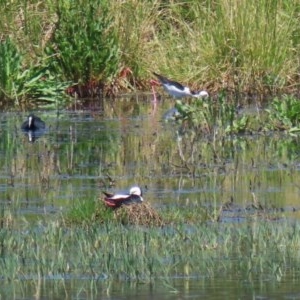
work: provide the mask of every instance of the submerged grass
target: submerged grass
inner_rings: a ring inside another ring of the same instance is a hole
[[[6,228],[2,228],[0,232],[1,240],[1,280],[35,279],[39,278],[48,279],[59,277],[66,278],[82,276],[102,280],[108,279],[113,280],[146,281],[158,278],[166,280],[175,276],[181,276],[185,278],[203,276],[211,277],[220,272],[226,273],[238,270],[239,275],[250,276],[263,276],[270,279],[277,280],[283,279],[286,271],[290,270],[296,274],[298,269],[300,240],[298,235],[299,225],[285,221],[278,223],[253,220],[242,224],[199,223],[194,226],[188,226],[180,224],[158,228],[148,228],[137,226],[124,226],[110,221],[103,224],[95,224],[86,228],[79,227],[73,228],[62,227],[60,222],[52,222],[34,227],[25,227],[20,231]]]

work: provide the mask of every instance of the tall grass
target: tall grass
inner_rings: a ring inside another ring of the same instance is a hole
[[[299,42],[294,30],[299,27],[296,15],[297,6],[277,1],[261,1],[257,2],[245,1],[234,2],[230,1],[209,1],[200,3],[196,1],[189,1],[188,11],[183,3],[176,3],[165,6],[163,10],[163,18],[157,18],[158,22],[157,26],[161,29],[158,38],[160,42],[157,51],[151,51],[153,61],[157,61],[156,54],[160,59],[158,68],[164,73],[173,75],[178,79],[204,83],[211,86],[245,90],[246,89],[263,90],[264,86],[273,87],[274,85],[279,88],[286,84],[289,78],[296,76],[298,59],[296,54],[295,41]]]
[[[157,42],[155,23],[160,14],[159,8],[161,1],[156,0],[152,1],[143,2],[136,0],[132,0],[130,1],[119,1],[111,2],[111,12],[114,17],[114,23],[118,31],[121,53],[121,61],[125,66],[129,66],[137,77],[143,77],[148,76],[149,68],[147,57],[150,58],[151,52],[152,50],[149,44]],[[152,63],[156,63],[154,59]]]
[[[10,38],[8,38],[0,44],[0,98],[4,98],[8,97],[17,93],[17,88],[18,88],[15,84],[17,77],[21,71],[21,64],[22,58],[20,54],[13,43]]]
[[[133,76],[140,83],[149,78],[150,71],[154,70],[190,84],[194,88],[206,87],[210,91],[225,89],[237,91],[272,93],[279,90],[292,91],[298,88],[297,78],[299,62],[299,22],[297,2],[261,0],[252,2],[244,0],[236,2],[227,0],[217,1],[167,1],[155,0],[144,2],[133,0],[120,2],[96,1],[82,2],[78,0],[73,3],[59,2],[27,2],[17,1],[7,4],[2,3],[0,7],[3,17],[0,21],[0,28],[3,33],[2,37],[11,36],[12,40],[24,55],[27,66],[33,61],[39,61],[38,57],[53,54],[53,60],[46,63],[57,62],[56,68],[65,78],[78,82],[84,82],[96,78],[108,83],[114,83],[123,67],[129,67],[133,72]],[[43,51],[52,48],[51,52]]]
[[[118,41],[115,33],[112,15],[109,14],[109,1],[84,1],[78,0],[72,2],[58,1],[56,11],[58,17],[57,26],[53,38],[50,52],[49,54],[54,56],[53,60],[57,62],[55,65],[57,70],[64,75],[67,80],[71,80],[75,82],[81,82],[85,83],[93,79],[98,81],[115,76],[118,70],[119,60],[119,50]]]

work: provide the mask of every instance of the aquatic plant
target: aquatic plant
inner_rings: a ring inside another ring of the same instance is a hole
[[[26,98],[37,99],[41,101],[46,102],[52,103],[55,105],[59,102],[61,103],[68,99],[67,95],[65,93],[66,88],[70,85],[70,82],[66,82],[62,81],[60,77],[55,75],[48,67],[41,64],[39,64],[24,71],[17,76],[16,87],[16,98],[20,97],[22,99]]]
[[[17,95],[17,91],[16,91],[18,87],[15,86],[15,81],[21,72],[22,68],[21,62],[22,64],[22,57],[15,45],[10,38],[6,38],[4,41],[0,41],[0,98],[14,98],[15,95]]]
[[[229,91],[239,92],[246,91],[252,94],[265,91],[272,92],[281,88],[287,84],[286,75],[291,72],[295,81],[297,58],[292,53],[299,40],[292,28],[298,27],[296,17],[297,8],[293,5],[285,5],[277,1],[272,3],[263,0],[258,2],[252,2],[244,1],[237,3],[229,1],[204,2],[200,4],[196,1],[190,1],[187,8],[186,3],[162,4],[159,11],[158,20],[155,25],[158,30],[154,33],[155,39],[149,43],[152,48],[152,63],[158,55],[160,63],[156,62],[157,68],[162,74],[168,75],[188,84],[192,83],[199,88],[200,84],[207,86],[206,90],[223,88]],[[291,47],[287,47],[282,44],[283,39]],[[295,66],[288,65],[294,60]],[[288,16],[293,16],[291,20]],[[292,46],[292,41],[296,42]]]
[[[87,200],[85,201],[75,201],[73,205],[70,209],[68,213],[63,219],[64,224],[68,226],[68,225],[72,225],[89,226],[95,222],[95,220],[100,223],[107,221],[112,218],[112,215],[109,210],[102,209],[98,209],[98,206],[96,202],[92,200]]]
[[[266,126],[274,130],[287,130],[290,134],[294,134],[300,131],[300,100],[292,96],[287,96],[287,95],[280,98],[276,97],[270,104],[270,108],[265,109],[269,116],[269,124]]]
[[[90,226],[94,224],[102,224],[108,222],[118,224],[133,225],[148,226],[146,227],[157,226],[164,226],[164,221],[162,217],[156,209],[152,207],[150,203],[142,203],[122,206],[114,210],[105,206],[101,194],[100,198],[97,202],[93,201],[78,201],[70,210],[64,217],[65,224],[72,225],[77,225]]]
[[[218,97],[217,101],[213,102],[209,100],[194,100],[190,103],[185,103],[181,101],[176,101],[176,107],[178,110],[179,114],[176,118],[180,123],[185,122],[189,124],[189,126],[200,132],[219,134],[219,135],[244,133],[247,130],[249,130],[249,116],[245,115],[239,115],[236,105],[229,102],[224,93],[221,93]]]
[[[0,231],[1,251],[1,278],[3,283],[35,280],[48,281],[59,278],[63,282],[75,278],[108,283],[122,281],[133,282],[167,282],[174,278],[212,278],[220,274],[242,278],[266,278],[273,283],[290,279],[287,273],[298,279],[299,251],[299,225],[295,220],[299,213],[297,199],[299,173],[297,167],[298,152],[297,139],[265,136],[229,136],[214,140],[209,136],[182,136],[175,140],[174,126],[171,131],[158,125],[153,133],[155,123],[149,117],[138,121],[140,126],[132,130],[126,130],[115,150],[101,148],[101,138],[95,130],[89,113],[80,111],[76,116],[82,118],[76,125],[76,131],[69,132],[70,124],[74,125],[74,114],[68,123],[62,116],[59,121],[65,124],[59,130],[54,149],[46,142],[33,144],[20,143],[20,137],[7,130],[2,132],[1,144],[3,172],[2,185],[7,187],[9,179],[7,173],[14,171],[14,184],[2,193],[3,205],[7,205],[1,216],[2,226]],[[124,225],[112,213],[99,206],[95,196],[87,197],[93,188],[86,189],[87,185],[94,187],[93,193],[104,176],[103,166],[108,166],[117,183],[138,179],[149,187],[145,196],[165,221],[165,226],[146,226]],[[21,121],[9,114],[3,114],[3,122],[10,123],[12,129]],[[44,167],[49,185],[48,190],[32,191],[40,188]],[[287,219],[290,213],[276,208],[284,206],[296,206],[297,212],[290,212],[294,219]],[[180,166],[178,147],[180,143],[186,168]],[[105,132],[113,133],[113,123],[119,133],[118,123],[113,119]],[[225,202],[233,194],[233,201],[226,205],[227,213],[232,213],[231,219],[225,215]],[[249,203],[255,207],[247,210],[249,198],[253,195],[258,198]],[[54,113],[47,116],[47,123],[54,123]],[[48,209],[63,208],[62,212],[48,213]],[[95,128],[103,128],[97,118]],[[93,137],[86,137],[86,132],[94,132]],[[124,106],[117,104],[122,116]],[[279,186],[281,191],[275,194],[273,189]],[[69,148],[63,148],[63,138]],[[160,191],[166,192],[162,201]],[[276,215],[270,209],[275,205]],[[18,215],[25,210],[23,218]],[[36,222],[29,214],[34,215]],[[6,147],[10,143],[15,146]]]

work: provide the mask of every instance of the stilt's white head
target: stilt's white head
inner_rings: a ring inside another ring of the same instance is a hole
[[[202,91],[198,91],[200,92],[194,94],[193,96],[197,98],[205,98],[209,97],[209,95],[207,91],[203,90]]]

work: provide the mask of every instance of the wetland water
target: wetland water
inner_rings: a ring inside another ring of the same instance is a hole
[[[180,207],[194,206],[219,207],[227,203],[219,221],[224,224],[231,223],[244,224],[257,203],[267,210],[280,211],[293,222],[299,222],[299,142],[297,138],[273,134],[229,137],[217,139],[213,137],[197,136],[190,132],[181,130],[177,124],[162,122],[164,113],[173,106],[171,101],[160,102],[155,106],[149,101],[138,101],[134,99],[120,99],[115,101],[93,102],[58,111],[40,109],[34,112],[47,123],[47,131],[32,143],[20,128],[29,112],[21,113],[6,111],[0,113],[1,128],[0,151],[0,203],[2,207],[2,227],[4,220],[19,231],[25,222],[47,222],[71,207],[75,201],[95,201],[103,189],[111,191],[126,191],[133,184],[139,184],[144,190],[144,198],[157,208],[169,206]],[[173,278],[163,284],[159,279],[153,283],[146,282],[142,284],[123,282],[94,281],[89,278],[50,278],[42,281],[34,279],[12,283],[3,282],[0,294],[2,298],[68,299],[227,299],[300,299],[300,285],[291,274],[287,273],[278,281],[268,278],[255,278],[243,277],[238,271],[225,278],[221,274],[212,278],[207,274],[198,274],[190,279]],[[109,188],[113,180],[114,186]]]

